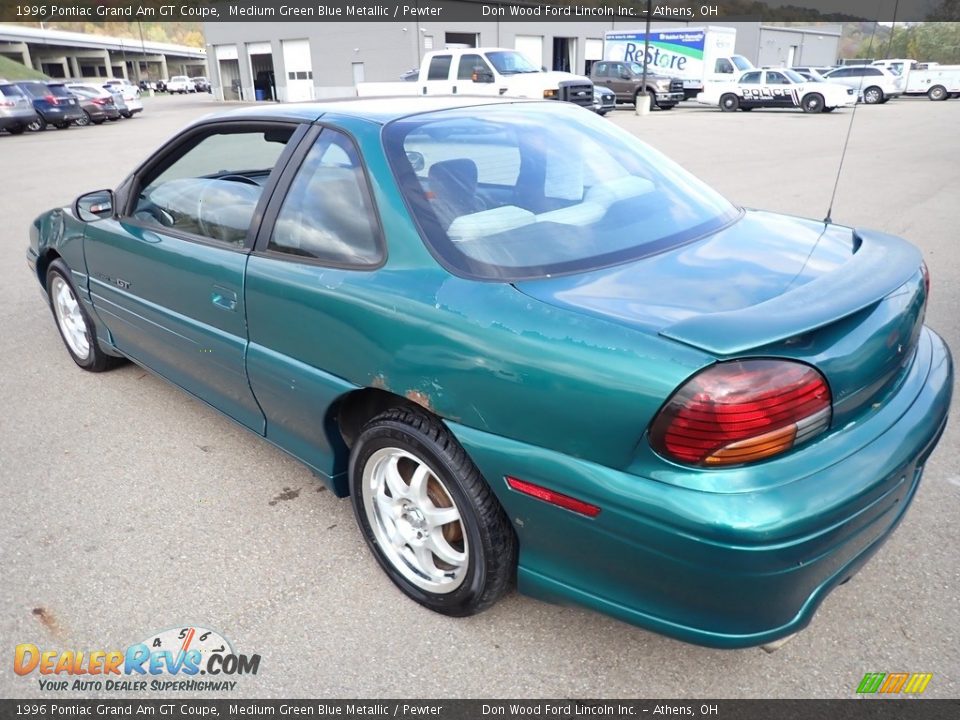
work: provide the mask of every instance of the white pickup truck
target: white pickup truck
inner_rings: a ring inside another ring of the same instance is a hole
[[[425,55],[418,75],[408,81],[390,82],[366,82],[357,84],[357,93],[360,97],[402,95],[491,95],[495,96],[562,100],[589,108],[593,102],[593,82],[586,77],[563,72],[545,71],[515,50],[500,48],[465,48],[430,52]]]

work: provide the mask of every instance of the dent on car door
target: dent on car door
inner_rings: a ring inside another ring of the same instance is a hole
[[[364,360],[376,354],[377,331],[369,324],[378,313],[373,297],[385,252],[380,225],[359,151],[350,136],[326,127],[304,153],[298,167],[296,157],[280,180],[247,267],[246,289],[249,343],[247,362],[249,382],[267,418],[266,436],[330,478],[344,469],[334,466],[335,449],[342,443],[329,410],[336,398],[354,387],[347,379],[361,373]]]
[[[244,361],[247,339],[243,287],[245,266],[252,240],[251,227],[277,173],[303,130],[292,124],[232,123],[200,127],[161,151],[135,176],[124,208],[119,208],[119,216],[88,225],[85,247],[94,306],[116,348],[254,430],[263,433],[264,419],[246,380]]]

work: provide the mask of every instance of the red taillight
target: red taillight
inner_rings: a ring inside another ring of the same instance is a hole
[[[93,98],[93,103],[99,106],[102,106],[108,104],[109,100],[110,99],[104,98]]]
[[[59,104],[59,101],[57,97],[53,95],[48,95],[46,96],[42,99],[49,103],[55,105]]]
[[[596,517],[600,512],[600,507],[532,483],[512,477],[506,476],[506,481],[509,487],[516,491],[536,498],[543,501],[589,517]]]
[[[812,367],[792,361],[757,359],[720,363],[701,372],[681,387],[660,411],[650,428],[651,446],[664,456],[683,463],[707,466],[738,465],[770,457],[786,451],[824,431],[831,420],[831,394],[823,376]]]

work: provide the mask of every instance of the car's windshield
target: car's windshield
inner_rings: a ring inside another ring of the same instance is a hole
[[[737,69],[741,71],[752,69],[753,65],[745,58],[741,56],[737,55],[732,55],[731,60]]]
[[[522,73],[540,72],[539,68],[518,52],[512,51],[497,51],[486,53],[487,57],[501,75],[506,75]]]
[[[679,245],[725,226],[740,215],[734,206],[671,161],[608,122],[578,108],[551,103],[523,103],[459,109],[422,114],[394,121],[386,127],[383,140],[400,188],[430,248],[447,269],[467,277],[511,281],[587,270],[629,261]]]
[[[791,80],[796,83],[802,83],[806,81],[804,77],[798,73],[790,69],[784,69],[779,71],[785,75]]]

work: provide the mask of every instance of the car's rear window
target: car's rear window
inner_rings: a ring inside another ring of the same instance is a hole
[[[26,93],[34,97],[42,97],[48,94],[47,86],[41,83],[31,82],[19,84],[20,89]]]
[[[52,84],[47,86],[50,94],[57,97],[71,97],[72,95],[71,91],[64,85],[60,84]]]
[[[6,97],[23,97],[24,93],[20,89],[15,86],[11,85],[0,85],[0,93]]]
[[[471,278],[510,281],[583,271],[637,259],[689,241],[727,225],[739,216],[738,209],[671,161],[598,116],[562,103],[540,102],[464,108],[415,115],[392,122],[384,130],[384,144],[403,196],[433,254],[452,272]]]

